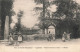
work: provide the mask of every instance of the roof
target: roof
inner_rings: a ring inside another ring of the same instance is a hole
[[[50,29],[54,29],[55,27],[51,25],[52,26],[47,27]]]

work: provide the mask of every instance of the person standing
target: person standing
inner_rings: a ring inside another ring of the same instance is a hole
[[[66,32],[64,32],[62,36],[62,41],[65,42],[66,38]]]
[[[13,37],[13,36],[10,32],[9,38],[8,36],[9,40],[8,38],[9,44],[9,45],[13,45],[14,44],[13,40],[14,42]]]
[[[16,47],[18,44],[18,34],[16,34],[18,33],[14,34],[14,40]]]
[[[23,40],[23,38],[21,34],[19,34],[18,37],[18,41],[20,44]]]
[[[51,41],[52,33],[51,35],[50,30],[48,36],[47,40],[50,41]]]
[[[51,35],[53,36],[53,40],[55,41],[55,34]]]
[[[72,33],[68,33],[67,36],[67,40],[71,41],[70,40],[70,34]]]

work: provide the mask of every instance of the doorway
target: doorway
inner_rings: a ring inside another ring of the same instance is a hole
[[[55,34],[55,27],[53,26],[49,26],[48,29],[48,35],[50,33],[51,34]]]

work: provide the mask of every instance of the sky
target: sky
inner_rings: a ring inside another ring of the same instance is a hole
[[[16,14],[20,11],[18,10],[22,10],[24,13],[22,17],[21,23],[25,26],[30,28],[30,27],[34,26],[34,24],[38,21],[36,16],[34,16],[34,13],[33,9],[35,6],[36,4],[32,1],[34,0],[15,0],[13,7],[13,9],[16,13]],[[12,17],[13,21],[14,22],[10,25],[12,26],[16,25],[14,24],[17,23],[17,15],[16,15]]]
[[[36,5],[34,2],[34,0],[15,0],[13,6],[13,10],[14,10],[16,14],[20,11],[18,10],[22,10],[24,13],[22,17],[21,24],[22,22],[22,26],[23,25],[26,27],[30,28],[34,26],[35,24],[39,22],[38,17],[40,15],[33,15],[37,13],[36,12],[32,10],[36,7],[34,6],[38,6],[41,7],[43,5]],[[16,22],[17,24],[17,15],[13,15],[15,16],[12,16],[13,22],[11,23],[11,27],[12,29],[15,25]],[[49,8],[50,10],[51,8],[51,11],[56,11],[56,6],[54,5]],[[54,9],[55,10],[53,10],[53,9]]]
[[[80,4],[80,0],[73,0],[75,1],[79,4]]]

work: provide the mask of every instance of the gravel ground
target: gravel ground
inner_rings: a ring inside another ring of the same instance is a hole
[[[60,39],[58,39],[54,41],[40,40],[26,41],[24,41],[24,42],[17,45],[18,46],[12,45],[7,45],[7,42],[2,42],[4,43],[0,42],[0,52],[10,52],[8,51],[13,52],[80,52],[80,39],[71,39],[70,41],[62,42],[62,40]]]

